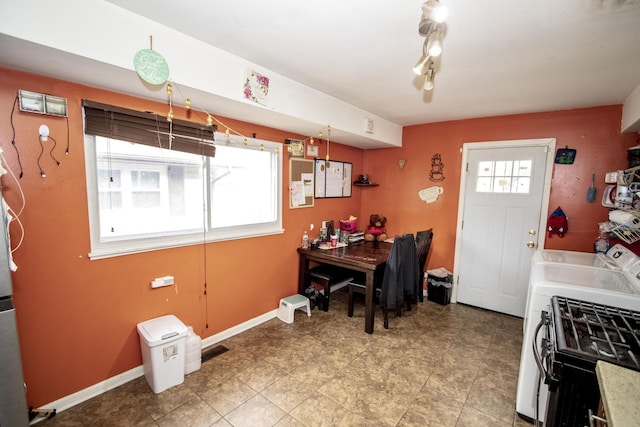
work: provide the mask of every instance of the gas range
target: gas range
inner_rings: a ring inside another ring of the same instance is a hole
[[[584,301],[554,295],[551,302],[551,316],[554,325],[556,350],[556,359],[562,358],[580,365],[595,366],[596,360],[603,360],[632,369],[640,370],[640,312]]]
[[[546,334],[536,355],[541,372],[548,387],[544,420],[545,427],[581,426],[589,424],[590,413],[596,413],[600,397],[599,388],[595,371],[597,361],[602,360],[635,370],[640,370],[640,311],[631,310],[558,295],[551,297],[550,313],[543,312],[540,324]]]

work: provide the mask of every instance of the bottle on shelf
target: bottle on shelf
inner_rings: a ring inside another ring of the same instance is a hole
[[[606,253],[610,247],[610,243],[607,234],[607,232],[601,224],[599,228],[599,236],[594,242],[594,251],[597,253]]]
[[[302,249],[308,249],[309,247],[309,238],[308,233],[306,230],[303,232],[302,241]]]

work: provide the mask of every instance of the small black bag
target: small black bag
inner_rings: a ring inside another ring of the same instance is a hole
[[[309,299],[310,303],[310,308],[318,307],[322,311],[324,307],[324,295],[317,290],[313,285],[311,285],[305,289],[304,295]]]

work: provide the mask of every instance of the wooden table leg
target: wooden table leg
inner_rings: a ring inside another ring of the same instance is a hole
[[[366,273],[365,305],[365,332],[369,334],[373,333],[374,327],[375,310],[374,301],[375,288],[374,287],[374,271],[369,269]]]
[[[308,286],[307,281],[309,266],[309,261],[305,254],[299,254],[299,268],[298,289],[298,293],[304,295],[305,288]]]

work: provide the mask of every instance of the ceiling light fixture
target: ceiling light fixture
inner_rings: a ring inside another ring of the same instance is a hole
[[[433,62],[431,62],[427,71],[423,87],[424,90],[429,91],[433,90],[434,86],[435,74],[434,66]]]
[[[428,63],[430,58],[427,54],[423,54],[419,61],[416,64],[413,69],[414,73],[419,76],[424,75],[428,67],[427,64]]]
[[[438,0],[429,0],[424,3],[422,7],[423,15],[423,19],[428,18],[437,23],[443,23],[448,15],[448,10],[446,6],[440,4]]]
[[[426,0],[422,6],[422,15],[418,27],[418,31],[421,36],[425,37],[422,56],[413,68],[415,75],[425,75],[425,80],[423,85],[423,89],[429,91],[434,89],[435,69],[434,59],[436,59],[442,54],[443,46],[443,39],[446,27],[445,20],[448,15],[448,9],[438,0]]]
[[[433,57],[437,57],[441,55],[442,51],[442,32],[440,28],[433,31],[426,41],[426,51],[429,56]]]

